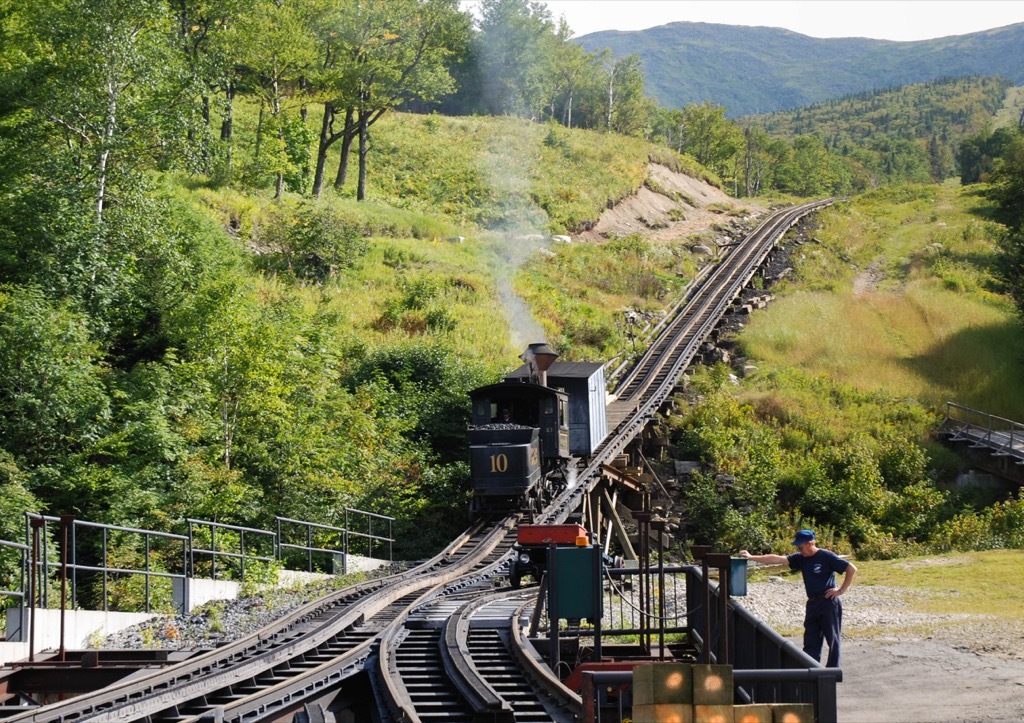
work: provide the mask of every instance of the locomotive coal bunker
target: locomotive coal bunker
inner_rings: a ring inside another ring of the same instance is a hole
[[[500,382],[470,391],[472,404],[471,423],[468,430],[473,498],[470,507],[470,517],[475,520],[485,514],[520,511],[532,514],[539,511],[559,492],[573,483],[575,463],[590,456],[607,434],[605,390],[603,365],[595,363],[555,362],[558,355],[543,343],[534,343],[519,357],[526,363]]]

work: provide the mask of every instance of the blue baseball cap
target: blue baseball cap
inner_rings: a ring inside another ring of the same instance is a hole
[[[792,544],[796,546],[807,542],[811,542],[815,540],[815,536],[813,530],[804,529],[798,531],[796,534]]]

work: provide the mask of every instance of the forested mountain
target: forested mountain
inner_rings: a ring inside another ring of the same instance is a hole
[[[679,22],[639,31],[603,31],[582,36],[577,40],[588,52],[608,48],[618,57],[638,55],[644,72],[647,92],[665,107],[679,108],[692,103],[710,102],[725,106],[730,117],[791,109],[862,92],[965,75],[1001,76],[1016,84],[1024,83],[1024,23],[965,35],[914,42],[899,42],[859,38],[819,39],[777,28]]]
[[[1003,101],[1009,82],[1001,78],[966,77],[949,79],[857,94],[791,111],[784,111],[741,119],[742,124],[759,126],[773,136],[794,139],[800,136],[813,135],[823,139],[826,147],[850,159],[859,167],[876,169],[878,178],[897,175],[902,179],[920,182],[939,181],[955,174],[957,153],[962,141],[986,128]]]

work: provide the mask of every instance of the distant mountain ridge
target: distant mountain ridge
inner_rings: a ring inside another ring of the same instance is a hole
[[[665,107],[674,108],[705,101],[725,106],[730,117],[786,110],[861,92],[964,75],[1001,76],[1018,85],[1024,84],[1024,23],[963,35],[921,41],[903,42],[857,38],[817,39],[784,29],[687,22],[677,22],[639,31],[602,31],[582,36],[577,40],[588,52],[608,48],[618,57],[636,54],[643,63],[647,92]],[[929,5],[922,3],[922,12],[928,12]]]

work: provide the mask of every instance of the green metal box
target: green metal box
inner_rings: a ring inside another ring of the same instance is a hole
[[[743,558],[730,558],[729,585],[729,596],[747,596],[747,568],[748,560]]]
[[[599,619],[601,615],[600,574],[600,548],[592,546],[583,547],[558,547],[549,551],[549,555],[553,555],[555,564],[553,570],[549,568],[550,584],[556,592],[557,608],[555,615],[561,619]]]

